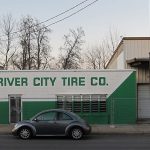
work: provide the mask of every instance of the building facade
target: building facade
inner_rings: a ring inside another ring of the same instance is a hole
[[[0,73],[0,124],[4,124],[13,123],[17,122],[21,120],[26,120],[32,117],[37,113],[43,110],[48,109],[59,108],[68,110],[76,113],[92,124],[132,124],[136,123],[137,115],[136,108],[136,85],[135,70],[79,70],[61,71],[57,70],[49,71],[6,71],[2,70]]]
[[[115,52],[108,63],[106,68],[109,69],[135,69],[136,71],[137,91],[137,95],[138,99],[137,103],[138,117],[139,120],[146,120],[150,118],[150,37],[124,37],[118,46]]]

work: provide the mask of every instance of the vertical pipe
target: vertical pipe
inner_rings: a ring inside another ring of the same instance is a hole
[[[150,51],[149,53],[149,84],[150,82]]]

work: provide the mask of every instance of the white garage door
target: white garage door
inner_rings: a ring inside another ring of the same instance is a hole
[[[150,118],[150,85],[148,84],[141,84],[143,85],[138,85],[138,117],[139,119],[143,119]]]

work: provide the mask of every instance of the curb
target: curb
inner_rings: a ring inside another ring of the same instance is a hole
[[[135,125],[92,125],[92,133],[90,134],[150,134],[150,124],[142,124],[142,125],[137,124]],[[11,135],[11,131],[13,127],[13,125],[0,125],[0,135]]]
[[[148,124],[144,124],[140,125],[93,125],[92,128],[92,133],[97,134],[150,134],[150,125]]]

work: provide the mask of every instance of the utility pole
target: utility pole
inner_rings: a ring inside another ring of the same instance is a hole
[[[149,53],[149,84],[150,82],[150,51]]]

